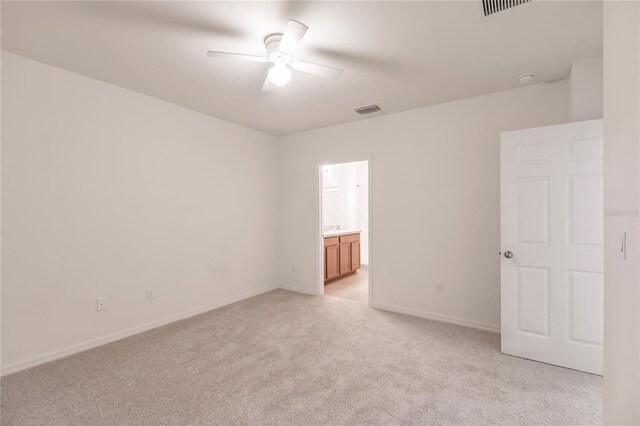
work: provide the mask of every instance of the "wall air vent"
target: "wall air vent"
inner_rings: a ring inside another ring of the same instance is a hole
[[[362,106],[364,107],[355,108],[354,111],[359,114],[362,115],[368,114],[376,112],[381,111],[381,107],[377,105],[373,104],[374,105]]]
[[[484,14],[485,18],[486,17],[495,13],[503,11],[507,9],[527,3],[531,2],[533,0],[481,0]]]

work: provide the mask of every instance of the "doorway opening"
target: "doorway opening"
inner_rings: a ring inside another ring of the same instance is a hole
[[[320,188],[321,198],[320,202],[321,262],[321,292],[328,296],[346,299],[361,303],[368,304],[370,296],[369,273],[369,161],[355,161],[320,166]]]

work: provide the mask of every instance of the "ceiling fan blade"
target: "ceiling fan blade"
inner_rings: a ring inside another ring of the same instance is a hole
[[[262,90],[263,91],[272,91],[274,90],[279,86],[275,85],[270,79],[268,74],[263,85]]]
[[[280,42],[279,49],[283,54],[289,55],[293,54],[301,40],[304,36],[308,29],[307,26],[299,22],[293,20],[289,20],[284,33]]]
[[[338,79],[342,74],[344,70],[328,66],[302,61],[296,61],[292,63],[292,67],[296,70],[317,75]]]
[[[268,58],[260,56],[249,55],[233,53],[213,51],[208,51],[207,53],[208,57],[212,58],[229,59],[243,60],[247,61],[262,62],[268,62]]]

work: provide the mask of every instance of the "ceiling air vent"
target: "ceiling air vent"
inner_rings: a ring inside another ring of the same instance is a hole
[[[364,107],[355,108],[354,111],[361,115],[363,115],[381,111],[381,107],[377,105],[373,104],[374,105],[362,106]]]
[[[484,16],[486,17],[495,13],[527,3],[531,2],[533,0],[481,0],[483,8]]]

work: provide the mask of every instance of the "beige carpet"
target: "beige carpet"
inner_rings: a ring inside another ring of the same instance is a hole
[[[601,423],[602,381],[601,377],[503,355],[499,351],[499,335],[375,310],[362,304],[333,297],[315,297],[279,290],[67,358],[2,378],[1,413],[3,425],[58,424],[94,425],[155,424],[335,424],[543,424],[572,425]]]

